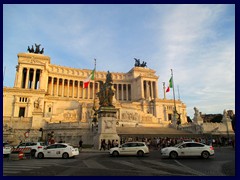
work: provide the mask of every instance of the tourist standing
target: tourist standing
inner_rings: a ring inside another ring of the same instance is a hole
[[[80,139],[79,144],[79,151],[83,150],[82,149],[83,142],[82,139]]]

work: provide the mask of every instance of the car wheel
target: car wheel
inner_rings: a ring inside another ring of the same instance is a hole
[[[43,159],[44,158],[44,154],[42,153],[38,153],[37,157],[39,158],[37,159]]]
[[[115,157],[119,156],[119,153],[116,151],[115,151],[111,154]]]
[[[177,158],[178,155],[177,152],[173,151],[170,153],[170,158],[174,159]]]
[[[62,158],[64,159],[68,159],[69,158],[69,154],[67,153],[63,153]]]
[[[210,155],[209,152],[205,151],[203,151],[201,155],[202,158],[207,159],[208,159]]]
[[[140,157],[144,156],[144,152],[142,151],[138,151],[137,154],[137,156],[142,156]]]

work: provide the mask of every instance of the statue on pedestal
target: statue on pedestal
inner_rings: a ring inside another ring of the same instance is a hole
[[[113,103],[114,89],[112,86],[113,85],[112,82],[113,82],[111,72],[110,74],[109,70],[106,76],[106,81],[103,85],[103,86],[97,94],[97,95],[99,98],[99,103],[100,107],[104,107],[113,106],[112,101]]]

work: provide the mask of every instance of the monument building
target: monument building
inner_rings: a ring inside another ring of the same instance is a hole
[[[54,137],[55,141],[62,140],[77,145],[80,138],[86,144],[93,144],[98,131],[98,121],[95,113],[98,108],[101,100],[96,96],[104,85],[107,76],[109,72],[99,71],[94,71],[82,68],[67,67],[58,65],[51,64],[51,58],[43,54],[43,48],[41,51],[37,45],[35,50],[28,48],[29,52],[17,54],[18,59],[15,78],[14,87],[3,87],[3,139],[16,143],[23,141],[33,141],[46,140],[50,137]],[[159,97],[158,77],[155,70],[146,67],[146,61],[141,64],[139,60],[135,59],[137,63],[127,72],[120,73],[116,72],[111,72],[113,94],[112,103],[116,110],[115,115],[114,126],[118,135],[132,133],[145,134],[152,133],[147,131],[148,128],[152,128],[157,129],[157,134],[175,129],[173,111],[175,106],[182,124],[187,123],[187,117],[186,106],[182,101],[178,100],[166,99],[166,97]],[[85,81],[94,72],[94,79],[89,82],[88,87],[84,87]],[[28,131],[28,136],[25,135]]]

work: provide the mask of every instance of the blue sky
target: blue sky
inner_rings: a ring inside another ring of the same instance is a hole
[[[235,109],[235,5],[221,4],[131,4],[126,5],[82,4],[47,5],[39,4],[34,5],[26,4],[4,4],[3,9],[3,69],[5,66],[4,86],[13,87],[15,76],[15,67],[17,63],[17,54],[21,52],[27,52],[27,47],[37,43],[44,47],[44,54],[50,56],[52,64],[85,69],[93,69],[95,57],[97,61],[97,71],[127,72],[134,67],[134,58],[138,58],[142,61],[146,61],[149,68],[154,69],[159,77],[159,97],[163,98],[162,82],[168,82],[171,75],[170,69],[173,69],[176,98],[178,98],[177,85],[179,88],[180,98],[187,106],[188,116],[193,117],[195,105],[203,113],[222,113],[224,109]],[[172,99],[173,95],[167,92],[167,98]]]

